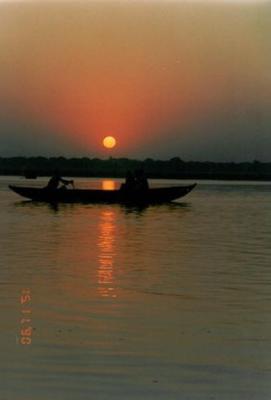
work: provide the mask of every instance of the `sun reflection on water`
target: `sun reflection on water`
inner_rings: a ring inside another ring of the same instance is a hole
[[[116,216],[113,210],[102,210],[99,224],[98,247],[99,252],[98,253],[99,264],[98,271],[98,290],[99,294],[103,297],[116,297],[114,285],[114,261],[115,239],[115,228],[116,230],[115,221]]]
[[[115,190],[116,188],[116,182],[113,180],[103,180],[102,183],[102,189],[105,190]]]

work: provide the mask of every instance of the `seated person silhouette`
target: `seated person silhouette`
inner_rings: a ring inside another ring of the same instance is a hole
[[[63,186],[61,186],[61,190],[63,188],[66,188],[66,185],[71,184],[73,185],[74,181],[73,180],[69,180],[63,179],[60,175],[58,171],[55,171],[54,175],[51,177],[46,187],[46,189],[53,190],[58,189],[60,183],[63,183]]]
[[[143,169],[140,169],[136,170],[135,174],[136,190],[141,192],[142,191],[147,191],[149,188],[148,180],[147,179],[145,173]]]
[[[125,183],[121,185],[121,190],[123,190],[129,193],[138,193],[143,192],[149,189],[149,187],[147,179],[143,170],[144,169],[138,169],[140,170],[136,170],[135,175],[130,171],[127,172]]]
[[[122,184],[120,189],[123,191],[130,192],[134,190],[136,182],[135,183],[135,178],[132,172],[129,170],[126,175],[125,181],[126,182]]]

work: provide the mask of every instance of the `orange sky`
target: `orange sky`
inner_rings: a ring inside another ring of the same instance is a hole
[[[270,25],[271,9],[269,4],[221,4],[169,2],[79,2],[37,2],[0,3],[0,40],[1,52],[0,75],[0,99],[2,106],[0,118],[0,143],[7,153],[12,153],[9,142],[20,152],[36,153],[30,138],[35,138],[35,145],[39,152],[48,147],[47,152],[54,154],[70,153],[75,155],[106,156],[110,154],[101,148],[102,138],[108,134],[116,136],[119,146],[109,155],[118,156],[159,157],[166,158],[177,155],[204,158],[215,158],[220,144],[226,143],[230,158],[245,158],[242,142],[247,136],[254,145],[250,148],[249,143],[245,146],[248,157],[264,158],[270,124],[269,111],[271,86],[270,77]],[[17,130],[13,140],[6,134],[8,125],[10,132]],[[10,128],[15,120],[19,121],[15,129]]]

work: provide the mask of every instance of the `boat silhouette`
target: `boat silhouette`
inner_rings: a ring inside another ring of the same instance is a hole
[[[34,201],[53,203],[108,203],[112,204],[117,203],[142,204],[158,204],[172,201],[187,195],[197,184],[191,184],[193,185],[181,186],[176,186],[156,188],[152,188],[142,191],[133,191],[129,192],[121,190],[107,190],[85,189],[69,189],[63,188],[55,189],[28,187],[9,185],[10,189],[19,195]]]

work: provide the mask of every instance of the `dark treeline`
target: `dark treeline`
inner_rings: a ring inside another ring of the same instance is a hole
[[[192,161],[186,162],[177,157],[171,159],[166,161],[160,160],[147,159],[143,161],[124,158],[111,158],[104,160],[100,159],[52,157],[51,158],[39,157],[22,157],[0,158],[0,175],[22,175],[30,177],[39,176],[49,176],[53,174],[56,169],[64,176],[99,177],[124,177],[128,170],[134,171],[139,168],[143,168],[149,178],[205,179],[209,179],[262,180],[271,180],[271,163],[263,163],[258,161],[237,163],[196,162]]]

